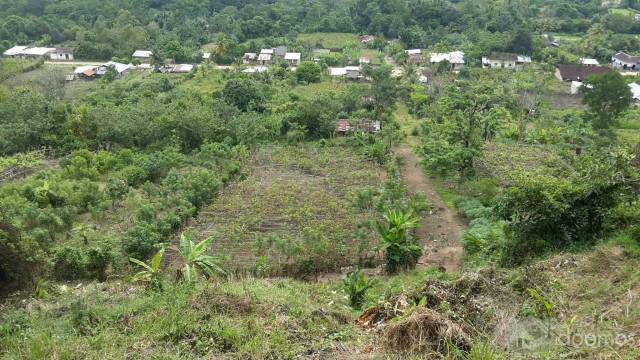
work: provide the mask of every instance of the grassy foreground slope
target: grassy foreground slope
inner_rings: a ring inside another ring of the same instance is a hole
[[[258,279],[248,278],[199,284],[193,289],[169,286],[163,293],[149,293],[140,288],[121,281],[84,284],[71,283],[61,287],[51,287],[46,297],[5,303],[2,309],[0,332],[0,354],[7,359],[147,358],[152,359],[201,358],[420,358],[481,359],[638,358],[637,334],[640,315],[637,299],[640,294],[640,261],[617,245],[604,245],[589,253],[559,255],[523,268],[509,270],[485,268],[459,275],[444,274],[433,268],[425,268],[392,277],[380,277],[367,297],[365,307],[381,304],[388,309],[398,308],[399,299],[409,299],[402,311],[390,316],[391,310],[371,331],[352,325],[360,313],[350,308],[339,283],[308,283],[285,279]],[[433,311],[463,328],[472,340],[466,356],[414,325],[426,311]],[[510,335],[521,335],[519,324],[529,324],[521,319],[545,319],[546,311],[543,304],[528,292],[530,288],[536,289],[551,304],[553,316],[553,337],[541,342],[539,347],[525,351],[516,347]],[[584,337],[594,335],[611,342],[586,345]],[[402,332],[403,343],[388,342],[398,331]],[[624,336],[624,341],[613,343],[614,336]],[[573,343],[563,344],[570,334]]]

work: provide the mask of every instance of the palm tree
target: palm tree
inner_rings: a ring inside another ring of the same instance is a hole
[[[180,238],[179,248],[178,251],[184,262],[184,266],[180,272],[184,281],[191,283],[195,282],[198,278],[198,271],[201,271],[206,278],[212,277],[215,273],[222,274],[226,273],[219,265],[224,259],[223,257],[211,255],[205,253],[212,242],[213,238],[208,238],[197,244],[196,244],[188,237],[182,234]]]
[[[166,249],[162,248],[152,257],[150,264],[146,264],[146,263],[140,260],[133,258],[129,258],[130,262],[138,265],[144,269],[134,275],[132,279],[134,281],[138,281],[147,283],[153,289],[162,290],[161,272],[160,265]]]

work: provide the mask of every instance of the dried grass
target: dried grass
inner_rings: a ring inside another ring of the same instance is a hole
[[[462,350],[467,351],[471,348],[472,340],[468,333],[459,325],[445,316],[427,308],[416,308],[414,312],[406,318],[394,323],[388,325],[384,332],[384,344],[385,348],[392,351],[406,354],[425,353],[432,352],[445,354],[451,344]]]

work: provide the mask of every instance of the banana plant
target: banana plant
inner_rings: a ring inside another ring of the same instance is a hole
[[[364,301],[367,290],[371,288],[374,284],[374,280],[367,280],[363,272],[359,270],[349,273],[343,280],[343,288],[349,297],[351,306],[356,309],[359,309],[362,305]]]
[[[200,271],[207,279],[217,273],[224,276],[225,272],[220,265],[224,261],[224,257],[205,254],[214,238],[208,238],[196,244],[188,237],[182,234],[180,238],[179,247],[178,251],[183,260],[184,264],[181,273],[182,279],[188,283],[193,283],[198,280]]]
[[[166,249],[162,248],[152,257],[150,264],[146,264],[146,263],[140,260],[133,258],[129,258],[129,261],[142,267],[143,269],[137,273],[132,277],[132,281],[141,282],[147,283],[149,287],[155,290],[162,290],[162,280],[161,278],[162,272],[160,267],[165,250]]]

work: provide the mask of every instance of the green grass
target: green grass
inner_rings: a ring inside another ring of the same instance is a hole
[[[361,56],[365,56],[370,58],[372,66],[373,65],[382,65],[383,62],[380,59],[380,55],[384,54],[383,53],[377,50],[373,49],[362,49],[361,52]]]
[[[481,175],[497,179],[504,184],[508,184],[518,176],[525,174],[531,175],[536,174],[566,174],[571,171],[570,167],[562,158],[559,152],[555,147],[548,145],[531,145],[511,143],[504,143],[494,142],[485,144],[483,151],[482,156],[476,160],[478,170]]]
[[[218,283],[202,283],[194,289],[170,286],[164,293],[146,293],[143,289],[119,282],[50,288],[50,293],[44,300],[28,299],[28,306],[18,306],[0,315],[0,355],[7,359],[80,358],[106,359],[145,358],[166,359],[227,357],[249,359],[280,358],[292,358],[309,350],[329,348],[333,343],[352,340],[355,332],[350,324],[352,315],[342,294],[322,285],[302,283],[290,280],[265,280],[243,279]]]
[[[609,8],[608,10],[609,14],[623,15],[626,16],[633,16],[638,13],[636,10],[629,8]]]
[[[504,354],[482,345],[495,341],[495,326],[505,320],[518,321],[531,316],[541,316],[540,304],[528,294],[526,288],[536,288],[551,303],[553,311],[553,325],[561,334],[567,331],[577,334],[633,335],[640,318],[640,308],[635,300],[640,288],[640,259],[632,257],[613,244],[604,244],[590,251],[557,255],[522,268],[506,269],[487,268],[460,275],[445,274],[432,267],[418,269],[392,276],[377,277],[374,287],[367,293],[365,306],[387,303],[388,310],[395,305],[388,300],[405,293],[408,300],[427,294],[427,299],[416,306],[412,302],[404,313],[385,323],[376,331],[364,331],[351,324],[362,312],[350,308],[340,283],[308,283],[286,279],[265,279],[243,278],[197,283],[194,288],[172,285],[167,272],[164,293],[152,293],[123,279],[102,283],[47,284],[45,298],[37,299],[26,293],[4,303],[0,317],[0,357],[5,359],[82,358],[126,359],[131,358],[169,359],[190,358],[234,358],[251,359],[303,357],[310,354],[320,354],[326,358],[347,358],[357,352],[365,352],[375,358],[430,358],[423,354],[403,355],[387,353],[381,345],[386,329],[409,317],[414,309],[425,306],[473,329],[473,347],[474,359],[571,358],[580,355],[636,359],[640,354],[636,346],[617,347],[584,345],[567,348],[552,345],[541,353],[519,352]],[[451,301],[428,306],[431,300],[452,295]],[[449,359],[467,359],[460,355],[450,354]]]
[[[299,34],[298,39],[304,42],[312,43],[314,46],[319,45],[319,47],[333,49],[341,49],[347,46],[352,45],[360,45],[358,35],[349,33],[308,33],[304,34]]]
[[[618,138],[622,143],[630,145],[635,145],[640,144],[640,129],[619,129],[615,131],[618,137]]]

